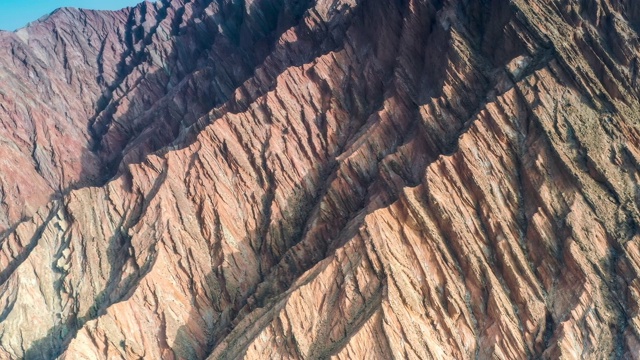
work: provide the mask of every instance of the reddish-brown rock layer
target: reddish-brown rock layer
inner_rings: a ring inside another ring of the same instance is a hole
[[[85,25],[104,20],[103,37],[115,39],[110,58],[145,48],[152,65],[132,55],[126,71],[102,67],[105,79],[83,84],[92,67],[75,80],[87,95],[57,95],[50,98],[61,109],[73,105],[74,115],[66,126],[86,137],[63,152],[66,130],[52,131],[61,121],[36,102],[14,100],[16,105],[42,112],[33,122],[17,111],[7,117],[38,134],[38,125],[50,135],[26,137],[24,149],[7,143],[0,151],[14,151],[44,184],[27,187],[37,195],[75,183],[78,189],[61,193],[18,224],[10,211],[22,201],[36,207],[46,201],[23,191],[6,201],[8,230],[0,242],[0,358],[118,359],[159,358],[167,359],[474,358],[637,358],[640,351],[640,133],[637,73],[639,50],[640,6],[633,1],[595,0],[476,1],[456,0],[406,0],[226,1],[148,4],[118,13],[93,13]],[[137,31],[156,35],[133,46],[117,36],[152,10],[172,24]],[[46,163],[28,151],[47,138],[49,159],[80,159],[89,171],[57,160]],[[46,20],[25,30],[34,32],[24,47],[37,55],[38,38],[47,38]],[[5,188],[23,174],[0,171]],[[25,77],[16,75],[11,90],[27,88]],[[26,43],[20,32],[3,35],[12,41]],[[76,175],[55,178],[41,169]],[[116,175],[103,184],[95,177]],[[181,65],[196,57],[194,66]]]
[[[53,197],[57,198],[74,188],[102,184],[116,174],[119,165],[142,161],[145,155],[169,144],[186,128],[217,105],[224,103],[238,86],[250,76],[256,64],[262,60],[280,25],[284,28],[299,17],[303,9],[289,9],[278,24],[268,17],[249,31],[244,23],[226,13],[237,13],[237,4],[213,4],[209,1],[163,0],[113,12],[61,9],[14,33],[0,32],[0,95],[3,101],[0,107],[1,157],[7,160],[0,163],[0,232],[31,215]],[[252,35],[238,38],[242,32]]]

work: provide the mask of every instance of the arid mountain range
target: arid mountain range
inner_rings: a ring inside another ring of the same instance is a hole
[[[161,0],[118,11],[61,9],[15,32],[0,32],[0,359],[640,359],[640,1],[628,0]]]

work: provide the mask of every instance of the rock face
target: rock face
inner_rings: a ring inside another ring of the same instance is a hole
[[[14,33],[0,33],[0,358],[15,359],[391,359],[640,358],[640,39],[640,3],[630,0],[226,0],[162,1],[113,12],[62,9]]]

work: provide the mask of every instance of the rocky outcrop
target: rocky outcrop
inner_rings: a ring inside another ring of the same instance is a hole
[[[27,135],[11,135],[0,149],[17,161],[0,175],[4,189],[19,184],[21,191],[5,191],[5,227],[0,246],[0,358],[61,359],[410,358],[636,358],[640,352],[638,316],[640,257],[640,108],[637,85],[639,6],[632,2],[598,0],[474,1],[388,0],[244,1],[151,2],[114,13],[63,10],[17,33],[1,35],[25,52],[24,67],[34,67],[53,88],[49,98],[30,88],[28,71],[18,72],[16,63],[1,67],[13,80],[1,91],[14,101],[3,121],[3,133],[20,124]],[[55,53],[50,44],[66,44],[69,54],[84,54],[88,65],[65,72],[43,62]],[[86,29],[92,29],[106,47],[91,53]],[[51,37],[67,20],[69,33]],[[66,123],[59,117],[68,107],[72,114]]]

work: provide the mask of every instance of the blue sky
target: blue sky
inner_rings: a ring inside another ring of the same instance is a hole
[[[127,6],[132,6],[144,0],[0,0],[0,30],[8,30],[12,31],[22,27],[28,23],[37,19],[47,14],[60,7],[76,7],[92,9],[113,10],[120,9]]]

